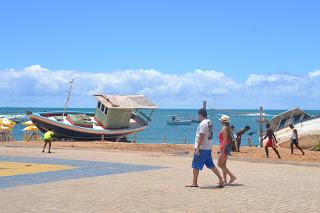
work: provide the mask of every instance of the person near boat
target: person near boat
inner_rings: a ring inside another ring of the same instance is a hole
[[[220,119],[219,119],[222,125],[222,126],[221,130],[219,134],[220,148],[218,160],[218,166],[222,169],[224,185],[231,184],[236,180],[236,176],[232,174],[232,172],[228,169],[227,164],[228,155],[229,155],[232,149],[231,144],[232,135],[232,131],[230,125],[230,117],[227,115],[222,115]],[[227,174],[230,178],[229,182],[227,182]]]
[[[193,180],[191,185],[186,185],[186,187],[198,187],[198,180],[199,170],[202,170],[204,165],[209,169],[212,170],[214,174],[219,178],[219,182],[217,187],[223,187],[223,180],[221,175],[219,171],[216,167],[213,161],[212,156],[212,145],[213,129],[213,125],[210,119],[207,118],[207,111],[204,109],[199,109],[198,114],[200,123],[199,124],[196,132],[195,143],[194,147],[195,149],[194,155],[192,163],[193,173]]]
[[[236,135],[237,137],[236,136],[237,146],[237,152],[240,152],[241,141],[242,137],[246,132],[250,130],[250,126],[245,126],[244,128],[238,131]]]
[[[268,140],[265,146],[265,151],[268,159],[269,157],[269,151],[268,149],[269,147],[272,148],[277,155],[280,160],[281,158],[281,157],[277,149],[276,148],[276,143],[278,143],[278,142],[274,134],[274,132],[272,128],[269,126],[271,126],[270,123],[268,123],[266,124],[267,132],[264,138],[263,139],[264,141],[267,137],[268,139]]]
[[[299,146],[298,141],[298,133],[297,129],[295,129],[293,124],[289,124],[291,125],[289,126],[292,130],[292,134],[290,146],[291,150],[291,154],[293,154],[293,147],[295,144],[295,147],[301,151],[302,155],[304,155],[305,154],[301,147]]]
[[[50,129],[45,133],[44,134],[44,144],[45,142],[42,152],[45,152],[45,149],[48,143],[48,153],[51,153],[51,142],[53,141],[54,133],[52,129]]]

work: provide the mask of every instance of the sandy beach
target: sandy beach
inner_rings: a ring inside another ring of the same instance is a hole
[[[131,151],[148,152],[152,152],[177,155],[193,155],[193,144],[154,144],[134,143],[112,142],[61,142],[57,141],[52,144],[53,148],[80,149],[108,150]],[[265,152],[263,148],[243,146],[241,149],[241,152],[233,152],[231,157],[235,159],[242,160],[252,161],[257,162],[274,162],[278,163],[299,164],[307,164],[320,165],[320,152],[305,150],[306,155],[305,153],[304,157],[297,149],[294,150],[294,154],[292,155],[290,150],[285,148],[280,148],[279,151],[282,158],[283,159],[279,160],[273,151],[269,149],[270,158],[266,158]],[[17,142],[6,142],[0,143],[0,146],[17,147],[38,147],[39,149],[43,146],[43,142],[24,142],[21,141]],[[217,153],[219,149],[218,146],[213,146],[213,156],[217,158]]]

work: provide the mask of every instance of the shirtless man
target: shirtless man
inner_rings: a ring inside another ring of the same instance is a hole
[[[270,127],[270,123],[268,123],[266,124],[267,132],[264,138],[262,139],[265,140],[268,136],[268,141],[265,146],[265,151],[268,158],[269,158],[269,153],[268,148],[271,147],[277,155],[279,159],[281,159],[280,155],[278,151],[275,146],[276,143],[278,143],[273,131]]]

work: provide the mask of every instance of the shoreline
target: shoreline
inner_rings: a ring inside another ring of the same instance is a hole
[[[194,144],[165,144],[161,143],[157,144],[133,143],[115,142],[63,142],[57,141],[52,143],[52,149],[92,149],[104,151],[120,150],[130,152],[141,152],[165,154],[188,156],[193,156]],[[280,148],[279,151],[282,159],[278,159],[273,151],[269,150],[270,158],[266,158],[264,149],[259,147],[254,147],[242,146],[240,152],[232,152],[231,160],[235,160],[265,163],[275,163],[299,165],[320,166],[320,152],[307,150],[304,150],[306,154],[302,156],[299,151],[295,149],[293,156],[290,149]],[[11,147],[19,147],[42,148],[44,142],[33,142],[18,141],[14,142],[1,142],[0,146]],[[215,145],[212,147],[213,157],[216,158],[219,147]]]

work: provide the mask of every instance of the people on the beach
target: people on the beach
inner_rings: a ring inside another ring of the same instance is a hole
[[[207,168],[212,170],[214,174],[218,177],[219,180],[218,187],[223,187],[223,181],[222,177],[220,173],[214,164],[212,157],[212,146],[213,128],[213,124],[210,119],[207,118],[207,111],[204,109],[200,109],[198,112],[199,120],[200,122],[196,132],[195,142],[194,149],[195,147],[194,155],[192,163],[193,173],[193,180],[191,185],[186,185],[186,187],[198,187],[198,180],[199,170],[203,170],[202,169],[205,164]]]
[[[238,131],[236,135],[237,137],[236,136],[237,146],[237,152],[240,152],[240,150],[242,135],[244,134],[248,131],[250,130],[250,126],[245,126],[244,128]]]
[[[231,184],[236,180],[236,178],[227,167],[227,162],[228,156],[231,151],[231,143],[232,133],[230,125],[230,117],[226,115],[222,115],[220,119],[219,119],[222,125],[222,128],[219,134],[220,148],[218,160],[218,166],[222,169],[223,177],[223,183],[224,185]],[[229,175],[230,179],[228,183],[227,181],[227,175]]]
[[[53,141],[54,133],[52,129],[50,129],[45,133],[44,134],[44,144],[45,142],[42,152],[45,152],[45,147],[46,149],[47,144],[49,144],[48,151],[48,153],[51,153],[51,142]]]
[[[291,150],[291,154],[293,154],[293,145],[295,145],[295,147],[301,151],[302,155],[304,155],[305,154],[301,147],[299,146],[298,141],[298,133],[297,129],[295,129],[293,124],[289,124],[291,125],[289,126],[292,130],[292,134],[290,146]]]
[[[236,140],[237,136],[234,132],[235,127],[232,125],[231,128],[232,134],[231,147],[233,152],[237,151],[238,150],[237,145],[237,141]]]
[[[268,158],[269,158],[269,153],[268,148],[271,147],[277,155],[279,159],[281,159],[280,155],[277,149],[276,148],[276,143],[278,143],[276,137],[275,137],[273,129],[271,127],[270,123],[268,123],[266,124],[267,132],[264,138],[262,139],[265,140],[268,136],[268,140],[265,146],[265,151]]]

